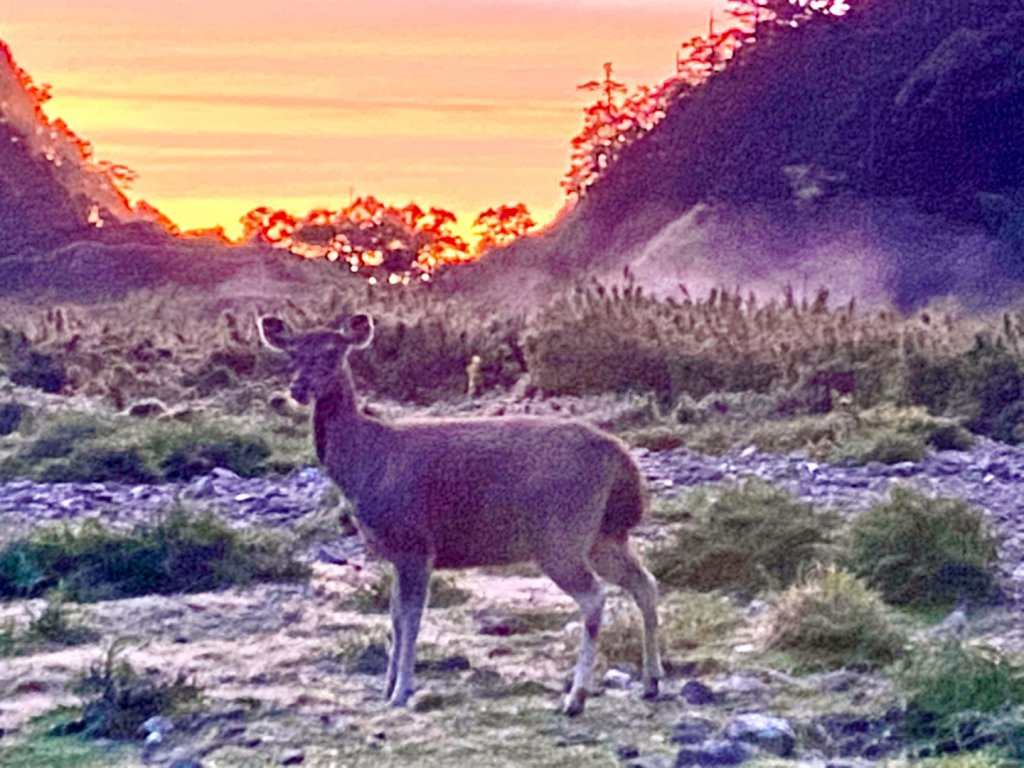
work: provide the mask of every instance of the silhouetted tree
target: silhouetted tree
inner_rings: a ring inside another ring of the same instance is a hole
[[[493,247],[499,247],[507,245],[516,239],[522,236],[537,225],[525,204],[519,203],[515,205],[501,205],[496,208],[489,208],[479,214],[472,224],[481,234],[474,250],[479,254]]]

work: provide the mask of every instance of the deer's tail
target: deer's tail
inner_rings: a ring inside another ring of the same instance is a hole
[[[616,468],[615,479],[610,491],[601,526],[601,534],[610,537],[624,539],[630,530],[640,522],[648,505],[648,494],[639,469],[630,456],[623,450],[619,464]]]

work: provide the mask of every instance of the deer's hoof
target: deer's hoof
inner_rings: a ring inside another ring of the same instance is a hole
[[[570,694],[566,698],[563,711],[566,716],[571,717],[575,717],[583,713],[585,708],[585,693],[581,692],[577,695]]]
[[[393,707],[405,707],[407,704],[412,694],[412,690],[400,691],[397,690],[391,694],[388,700],[389,705]]]
[[[659,680],[656,678],[652,678],[644,683],[643,699],[656,699],[659,693]]]

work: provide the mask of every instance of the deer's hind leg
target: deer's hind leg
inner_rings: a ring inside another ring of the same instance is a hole
[[[598,536],[591,549],[590,561],[593,568],[603,579],[622,588],[632,596],[641,612],[643,620],[643,681],[645,698],[655,698],[658,693],[660,680],[664,675],[660,659],[657,637],[658,622],[656,608],[658,593],[656,580],[642,565],[624,537],[614,537]]]
[[[565,699],[564,710],[567,715],[574,716],[583,713],[588,685],[596,657],[597,641],[601,625],[605,595],[604,589],[583,558],[566,553],[562,559],[540,562],[540,567],[558,586],[575,600],[580,609],[583,627],[583,634],[570,689]]]

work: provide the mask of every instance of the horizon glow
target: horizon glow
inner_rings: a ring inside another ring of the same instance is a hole
[[[155,205],[183,228],[222,226],[235,235],[240,215],[261,204],[301,214],[315,207],[340,208],[356,196],[372,195],[388,203],[443,207],[454,212],[465,235],[480,210],[505,203],[525,202],[539,223],[552,220],[565,201],[559,182],[568,167],[570,141],[582,125],[582,108],[594,98],[575,87],[602,75],[602,62],[613,61],[615,78],[632,87],[660,82],[673,73],[675,52],[682,41],[707,29],[709,14],[724,5],[724,0],[532,0],[419,3],[408,0],[382,0],[371,5],[325,0],[250,0],[178,0],[174,3],[100,0],[85,4],[68,0],[0,0],[0,37],[9,44],[17,61],[36,81],[54,86],[47,114],[64,119],[74,132],[93,144],[97,158],[127,165],[140,175],[129,195]]]

